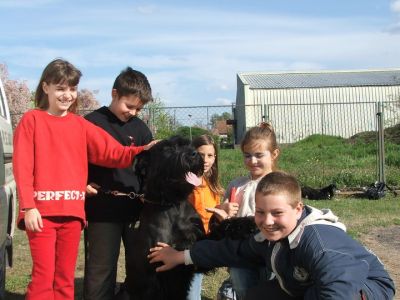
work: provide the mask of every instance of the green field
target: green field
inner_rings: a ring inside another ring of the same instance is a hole
[[[283,147],[279,163],[280,169],[297,175],[302,183],[315,187],[319,187],[332,182],[336,182],[340,190],[352,187],[362,187],[376,181],[376,145],[358,141],[351,143],[343,139],[335,137],[313,136],[293,145]],[[386,196],[379,200],[360,199],[338,196],[328,201],[306,201],[306,203],[319,208],[330,208],[347,225],[348,231],[353,237],[357,238],[362,234],[368,233],[373,228],[400,225],[400,196],[396,197],[389,191]],[[14,254],[15,267],[7,270],[7,279],[6,283],[7,299],[24,299],[24,292],[29,281],[31,262],[27,241],[23,232],[19,231],[15,235]],[[225,149],[220,151],[220,172],[222,185],[226,186],[229,181],[238,176],[248,174],[242,163],[242,156],[239,150]],[[388,184],[392,186],[399,186],[400,180],[400,145],[387,143],[386,147],[387,163],[386,175]],[[215,299],[216,292],[220,284],[227,275],[225,269],[220,269],[214,274],[207,276],[203,282],[203,299]],[[76,273],[76,299],[81,299],[83,275],[83,249],[81,245],[79,260]],[[120,258],[119,282],[123,280],[123,257]]]

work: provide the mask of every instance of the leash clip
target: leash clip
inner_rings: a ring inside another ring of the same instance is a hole
[[[134,199],[138,198],[140,199],[144,197],[144,194],[136,194],[135,192],[131,192],[127,194],[126,194],[130,199]]]
[[[144,197],[144,194],[138,194],[134,192],[124,193],[117,190],[108,190],[98,189],[98,191],[100,191],[104,193],[105,194],[107,194],[115,196],[126,196],[130,198],[131,199],[136,199],[136,198],[140,199]]]

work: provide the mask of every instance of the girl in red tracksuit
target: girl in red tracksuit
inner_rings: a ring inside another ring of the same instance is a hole
[[[56,59],[45,67],[35,94],[35,104],[37,108],[25,113],[15,130],[13,167],[17,188],[19,203],[18,227],[26,230],[30,246],[33,264],[31,281],[28,286],[26,300],[61,300],[74,299],[74,275],[81,230],[85,222],[84,203],[88,169],[88,162],[111,168],[125,168],[132,164],[133,159],[138,153],[151,147],[155,142],[139,147],[124,147],[110,136],[105,131],[73,113],[75,111],[78,92],[77,87],[82,73],[66,60]]]

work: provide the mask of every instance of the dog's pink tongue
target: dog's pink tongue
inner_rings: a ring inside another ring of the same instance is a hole
[[[201,178],[197,177],[194,173],[190,172],[189,172],[185,174],[187,175],[186,176],[185,178],[187,182],[195,186],[197,186],[201,185]]]

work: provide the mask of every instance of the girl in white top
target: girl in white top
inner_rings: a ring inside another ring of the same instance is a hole
[[[241,143],[241,148],[243,155],[245,167],[249,170],[249,176],[239,177],[231,181],[227,187],[224,199],[226,199],[221,206],[222,211],[215,209],[214,212],[225,217],[235,217],[254,216],[255,212],[255,193],[256,187],[261,178],[277,169],[277,161],[280,151],[277,144],[275,133],[270,123],[261,123],[259,126],[249,129]],[[238,299],[243,299],[248,288],[257,284],[260,279],[268,277],[269,273],[260,275],[260,269],[246,269],[230,268],[230,274],[231,280]]]

